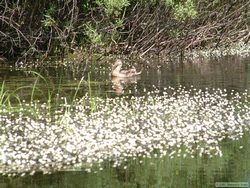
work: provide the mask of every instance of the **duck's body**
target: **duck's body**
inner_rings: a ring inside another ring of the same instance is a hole
[[[123,78],[132,77],[138,75],[142,74],[141,73],[141,71],[139,72],[136,71],[135,67],[130,68],[132,69],[126,70],[121,70],[122,65],[122,61],[119,59],[117,59],[114,64],[113,67],[111,75],[114,77],[119,77]]]

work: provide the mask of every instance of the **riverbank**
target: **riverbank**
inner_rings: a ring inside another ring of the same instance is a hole
[[[14,3],[5,1],[1,2],[1,6],[5,7],[0,13],[4,16],[0,17],[1,29],[0,55],[14,61],[24,63],[38,59],[39,61],[51,59],[53,57],[59,59],[81,49],[87,54],[83,59],[96,54],[102,54],[103,56],[116,55],[135,55],[141,58],[152,55],[165,57],[175,54],[180,54],[199,49],[216,49],[222,46],[229,46],[241,42],[247,45],[250,37],[248,26],[250,1],[243,0],[232,3],[213,1],[203,1],[202,3],[191,0],[181,2],[167,1],[134,1],[128,0],[116,1],[97,0],[93,1],[86,0],[72,3],[68,2],[50,2],[46,1],[40,3],[29,1]]]

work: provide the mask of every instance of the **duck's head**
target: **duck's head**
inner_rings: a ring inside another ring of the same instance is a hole
[[[121,59],[117,59],[113,65],[114,68],[118,66],[121,66],[122,64],[122,60]]]

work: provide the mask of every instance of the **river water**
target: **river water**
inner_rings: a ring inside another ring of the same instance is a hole
[[[167,154],[161,155],[154,155],[159,152],[155,150],[151,156],[139,155],[125,158],[115,166],[113,160],[106,160],[90,167],[70,168],[51,170],[48,175],[38,171],[33,175],[21,173],[13,177],[6,175],[0,176],[0,187],[6,188],[19,187],[70,187],[146,187],[219,187],[231,185],[247,187],[250,180],[250,135],[247,128],[237,133],[237,127],[227,136],[219,140],[219,149],[217,154],[206,152],[202,153],[199,144],[206,145],[205,139],[191,146],[192,151],[178,155],[172,154],[184,147],[176,145],[166,150]],[[72,98],[82,97],[87,93],[92,98],[96,97],[118,99],[128,95],[130,101],[133,96],[137,101],[148,92],[156,91],[160,93],[166,88],[184,88],[183,90],[207,91],[219,89],[228,94],[237,92],[242,95],[250,89],[250,57],[227,56],[219,59],[213,58],[206,60],[202,59],[181,63],[157,63],[157,66],[152,63],[136,63],[137,68],[143,70],[140,77],[126,79],[110,78],[110,65],[91,65],[77,69],[70,69],[66,67],[55,67],[35,69],[36,73],[17,69],[2,65],[0,71],[0,80],[9,91],[16,91],[22,100],[29,101],[35,84],[38,91],[34,97],[42,102],[48,89],[52,92],[52,100],[56,99],[57,95],[67,98],[68,102]],[[169,96],[164,99],[160,98],[158,103],[157,93],[153,103],[159,104],[168,100]],[[231,106],[222,119],[227,121]],[[182,102],[186,102],[185,94],[180,94]],[[222,95],[216,100],[220,102],[225,100]],[[1,167],[7,164],[2,164],[4,153],[1,153]],[[195,99],[190,94],[187,101]],[[250,114],[243,109],[241,115],[245,117],[243,113]],[[220,92],[207,96],[212,98]],[[248,117],[245,118],[246,124],[250,123]],[[213,114],[213,116],[224,116],[224,114]],[[160,113],[160,107],[153,112]],[[162,117],[155,114],[160,122]],[[202,105],[210,105],[209,100]],[[182,128],[177,125],[171,129]],[[240,110],[245,103],[240,103]],[[190,105],[191,110],[197,107]],[[233,98],[229,94],[225,98]],[[171,136],[166,139],[170,143]],[[218,111],[224,113],[223,108]],[[170,105],[175,102],[166,102]],[[133,115],[127,118],[134,119]],[[188,149],[189,145],[183,144]],[[136,116],[137,119],[144,116]],[[165,134],[162,138],[170,135]],[[176,102],[177,106],[182,104]],[[172,110],[178,108],[173,106]],[[79,84],[80,79],[84,80]],[[194,145],[199,149],[195,150]],[[180,108],[185,108],[185,104]],[[207,135],[202,132],[202,136]],[[195,117],[192,121],[196,121]]]

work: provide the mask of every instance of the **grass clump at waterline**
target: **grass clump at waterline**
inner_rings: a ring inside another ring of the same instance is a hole
[[[19,100],[19,110],[12,111],[13,106],[1,105],[0,118],[1,125],[0,130],[1,134],[0,141],[0,173],[5,174],[19,174],[28,173],[32,174],[37,171],[42,171],[46,173],[66,168],[70,166],[79,167],[90,172],[93,164],[100,164],[104,161],[112,161],[112,167],[118,166],[127,158],[148,157],[156,156],[160,157],[167,156],[171,158],[188,156],[192,157],[205,155],[210,157],[217,156],[223,156],[220,146],[220,142],[225,139],[237,140],[243,136],[244,132],[249,130],[250,114],[249,93],[245,92],[240,94],[219,89],[214,89],[202,91],[195,88],[187,89],[180,87],[176,89],[168,87],[161,92],[157,91],[145,93],[145,96],[139,97],[95,98],[93,104],[93,97],[86,95],[80,99],[75,95],[72,103],[62,100],[56,104],[58,108],[53,108],[50,101],[43,103],[27,103]],[[7,92],[1,89],[1,98],[6,98]],[[29,111],[35,113],[23,113]]]
[[[96,82],[91,81],[89,75],[87,80],[83,77],[78,81],[70,85],[66,83],[62,83],[61,80],[56,85],[44,77],[40,73],[33,71],[26,71],[32,81],[29,85],[16,87],[15,85],[9,84],[4,81],[2,83],[0,86],[0,111],[3,113],[20,113],[25,114],[33,118],[38,119],[42,116],[43,118],[46,113],[49,118],[53,118],[58,109],[62,108],[69,107],[74,104],[74,100],[75,101],[79,94],[83,90],[88,93],[92,100],[91,104],[94,110],[94,101],[96,93],[92,94],[92,89],[91,85]],[[70,88],[71,92],[67,92],[68,88]]]

